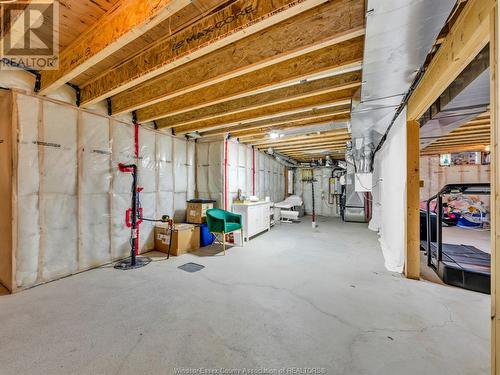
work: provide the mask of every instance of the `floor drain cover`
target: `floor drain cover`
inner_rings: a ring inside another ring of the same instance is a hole
[[[193,263],[190,262],[180,266],[178,268],[187,272],[194,273],[192,272],[197,272],[205,268],[204,266],[199,264]]]

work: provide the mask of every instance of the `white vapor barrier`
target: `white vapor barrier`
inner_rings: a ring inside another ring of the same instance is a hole
[[[33,285],[37,279],[40,235],[39,190],[40,181],[39,164],[39,155],[37,142],[38,138],[39,109],[41,105],[37,99],[29,96],[17,96],[17,106],[26,109],[18,114],[18,180],[24,183],[18,184],[17,221],[18,228],[23,228],[23,235],[18,237],[17,242],[15,278],[18,285]]]
[[[79,127],[80,172],[79,189],[79,232],[80,240],[79,263],[80,269],[85,269],[109,262],[112,258],[111,252],[110,227],[109,215],[111,206],[109,193],[112,176],[111,171],[111,148],[109,119],[89,113],[81,113]]]
[[[78,245],[77,224],[77,124],[78,112],[74,108],[49,102],[43,102],[43,139],[39,139],[43,161],[40,185],[40,208],[42,236],[41,246],[44,256],[42,278],[47,279],[58,278],[77,271]]]
[[[197,143],[197,189],[199,198],[210,198],[217,201],[217,206],[223,208],[224,204],[223,198],[224,190],[224,164],[225,150],[224,141],[207,143],[201,142]],[[227,140],[227,209],[231,210],[233,201],[237,198],[239,190],[245,196],[253,195],[253,181],[254,177],[253,165],[254,151],[250,147],[232,140]],[[273,158],[260,152],[256,152],[255,159],[255,195],[262,199],[269,196],[272,201],[278,202],[284,200],[284,166],[280,164]]]
[[[139,128],[139,159],[135,158],[134,129],[132,125],[101,115],[82,110],[67,104],[26,94],[16,93],[18,145],[16,158],[18,162],[14,177],[17,181],[15,216],[17,220],[17,242],[13,252],[16,258],[14,274],[17,290],[59,278],[129,256],[131,230],[125,225],[125,211],[131,207],[132,174],[118,171],[118,163],[138,164],[139,185],[144,189],[140,194],[140,202],[145,218],[156,219],[164,215],[174,216],[179,221],[185,221],[186,199],[195,197],[195,143],[143,127]],[[140,251],[145,252],[154,249],[154,223],[145,221],[140,226]]]
[[[315,211],[317,216],[338,217],[340,214],[338,204],[330,198],[329,184],[329,180],[332,174],[332,168],[323,167],[313,169],[313,175],[316,182],[303,182],[300,178],[300,169],[297,169],[295,181],[295,194],[301,196],[304,202],[305,210],[306,214],[312,214],[312,184],[314,184],[315,201]]]
[[[381,150],[375,155],[373,176],[374,186],[372,190],[373,207],[372,218],[369,224],[369,228],[379,233],[379,239],[385,260],[385,267],[389,270],[395,272],[402,272],[404,264],[404,251],[405,221],[401,219],[405,212],[406,178],[406,110],[399,115]]]

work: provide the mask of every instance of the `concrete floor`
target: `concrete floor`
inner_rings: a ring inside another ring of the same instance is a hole
[[[347,224],[335,219],[319,218],[319,228],[313,230],[308,219],[300,224],[282,224],[249,242],[244,248],[232,248],[225,257],[206,250],[165,261],[160,258],[145,268],[133,271],[119,271],[106,267],[83,273],[12,295],[0,297],[0,374],[175,374],[175,368],[261,368],[305,367],[326,368],[329,374],[472,374],[489,374],[489,296],[424,281],[412,281],[386,271],[376,236],[361,224]],[[188,273],[176,268],[191,260],[207,267],[196,273]]]

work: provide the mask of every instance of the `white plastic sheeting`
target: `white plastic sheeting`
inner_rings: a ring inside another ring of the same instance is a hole
[[[324,168],[317,168],[313,169],[313,175],[316,182],[314,182],[315,204],[315,211],[317,216],[336,217],[340,216],[338,205],[335,201],[329,200],[329,180],[332,175],[332,168],[322,167]],[[312,214],[312,183],[308,182],[303,182],[300,177],[300,168],[295,171],[295,194],[303,198],[305,213]]]
[[[373,201],[372,208],[372,218],[369,224],[369,228],[379,233],[379,239],[385,260],[385,266],[389,271],[402,272],[404,265],[404,254],[405,222],[404,218],[406,206],[406,110],[404,110],[394,124],[381,150],[376,154],[374,162],[372,197]]]
[[[17,120],[19,136],[17,159],[17,238],[15,280],[18,289],[58,278],[128,256],[130,252],[130,230],[124,223],[125,211],[130,207],[132,176],[118,171],[118,163],[138,163],[139,183],[144,189],[140,196],[145,217],[154,218],[165,214],[176,215],[179,220],[184,219],[187,198],[194,197],[195,188],[194,169],[195,143],[143,128],[139,128],[139,160],[134,157],[134,125],[124,123],[65,104],[16,93]],[[153,223],[143,222],[140,228],[140,248],[143,253],[153,248]]]
[[[197,160],[197,191],[199,197],[216,200],[217,207],[224,208],[224,173],[225,141],[209,142],[200,142],[196,144]],[[227,140],[227,209],[231,211],[232,203],[240,190],[242,194],[247,196],[254,195],[253,186],[253,164],[254,152],[252,148],[232,140]],[[268,155],[255,151],[255,195],[262,199],[268,197],[273,201],[280,201],[284,199],[284,166]]]

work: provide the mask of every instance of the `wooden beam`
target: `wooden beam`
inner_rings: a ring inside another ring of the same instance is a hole
[[[353,88],[309,97],[279,104],[271,105],[251,110],[228,115],[174,127],[174,133],[179,135],[197,131],[203,131],[224,128],[237,125],[242,125],[248,122],[252,122],[269,119],[312,110],[319,107],[337,107],[343,105],[350,105],[354,92]],[[162,124],[160,119],[157,125],[161,128]]]
[[[345,139],[347,140],[334,142],[319,143],[315,143],[308,145],[285,146],[275,147],[271,147],[275,150],[282,152],[289,152],[298,151],[300,152],[314,150],[327,150],[346,149],[346,142],[350,139]]]
[[[308,141],[304,140],[305,141],[294,141],[289,143],[277,144],[267,144],[255,146],[258,149],[264,150],[270,148],[274,148],[279,149],[283,148],[306,147],[320,145],[323,143],[320,139],[316,139]],[[340,136],[334,139],[332,138],[324,142],[326,144],[340,144],[345,145],[347,141],[351,140],[352,137]]]
[[[334,2],[329,2],[250,36],[179,67],[122,93],[113,96],[113,113],[120,113],[138,109],[232,78],[285,61],[292,58],[363,35],[364,31],[364,0],[339,0]],[[161,114],[155,112],[155,116],[143,116],[149,118],[160,118],[171,113],[166,111]]]
[[[496,1],[490,15],[490,32],[491,36],[490,53],[490,95],[491,129],[491,166],[490,170],[491,192],[490,204],[491,242],[491,341],[491,375],[500,375],[500,314],[498,310],[500,305],[500,237],[500,157],[499,145],[500,139],[499,112],[499,92],[500,88],[499,79],[499,67],[498,62],[500,50],[499,47],[499,10],[500,10],[498,2]]]
[[[456,153],[470,151],[478,151],[482,152],[486,151],[486,145],[482,144],[478,145],[471,145],[473,146],[468,145],[448,146],[442,148],[428,149],[421,150],[420,154],[421,156],[426,155],[438,155],[446,153]]]
[[[466,144],[458,145],[446,145],[438,147],[421,150],[421,154],[435,153],[452,153],[456,152],[475,151],[485,151],[485,149],[489,144],[489,142],[487,143]]]
[[[332,115],[324,117],[317,119],[301,120],[293,122],[290,122],[285,125],[274,126],[270,127],[268,126],[255,129],[236,131],[230,132],[232,136],[242,139],[246,139],[251,138],[255,140],[261,138],[259,139],[263,139],[267,137],[270,132],[274,131],[279,132],[301,127],[309,127],[327,125],[337,122],[346,122],[350,120],[349,110],[345,110],[344,114]]]
[[[259,148],[266,148],[270,147],[277,148],[290,147],[315,145],[321,143],[335,143],[344,142],[351,139],[350,134],[342,133],[338,133],[338,134],[326,136],[322,138],[316,138],[312,139],[308,138],[298,140],[290,141],[286,141],[279,143],[274,144],[254,145],[254,147]]]
[[[313,77],[319,74],[341,72],[360,68],[363,52],[363,38],[356,38],[355,40],[339,44],[335,47],[330,47],[317,51],[237,77],[191,92],[175,97],[137,111],[139,116],[149,119],[149,115],[139,114],[146,110],[159,116],[176,114],[215,104],[232,99],[248,96],[263,90],[272,88],[280,85],[294,83],[301,80]]]
[[[238,0],[177,33],[165,37],[130,59],[104,72],[86,85],[82,87],[82,105],[89,105],[131,88],[181,65],[219,49],[311,8],[317,6],[327,0],[308,0],[302,1],[290,0],[257,1],[253,0]],[[220,0],[221,5],[226,1]]]
[[[332,136],[343,136],[347,134],[346,129],[340,129],[336,130],[317,133],[313,132],[309,134],[295,135],[289,137],[285,137],[276,139],[270,139],[254,142],[248,140],[243,143],[248,143],[254,145],[255,147],[262,146],[270,146],[268,145],[287,143],[298,141],[311,140],[315,140]]]
[[[256,127],[280,125],[289,123],[293,121],[302,120],[306,120],[316,118],[323,115],[330,114],[339,108],[343,108],[346,106],[342,106],[338,107],[330,107],[319,109],[313,109],[309,111],[268,119],[256,121],[239,126],[237,126],[238,129],[245,130],[252,129]],[[231,131],[233,129],[229,128],[225,132]],[[206,135],[208,133],[201,133]]]
[[[420,218],[419,209],[420,197],[420,179],[419,166],[420,160],[419,155],[420,151],[419,146],[419,136],[420,126],[417,121],[407,121],[406,162],[406,193],[405,238],[405,276],[408,278],[418,280],[420,279]]]
[[[323,160],[327,157],[325,156],[330,156],[330,158],[338,160],[344,160],[345,158],[345,151],[341,151],[343,152],[323,153],[311,154],[307,153],[299,154],[289,154],[291,155],[285,154],[285,155],[293,159],[303,162],[309,162],[313,160],[323,159]]]
[[[491,128],[490,124],[486,125],[472,125],[462,126],[457,129],[456,129],[449,134],[455,134],[473,131],[484,131],[489,132],[490,127]]]
[[[59,69],[41,71],[41,94],[47,94],[68,82],[90,67],[103,60],[130,42],[159,24],[190,3],[190,0],[169,0],[139,1],[125,0],[119,2],[88,30],[61,52],[59,59]]]
[[[282,104],[290,101],[307,98],[312,96],[329,93],[342,90],[356,88],[361,85],[361,72],[351,72],[327,78],[304,82],[254,95],[231,100],[210,106],[172,116],[165,117],[157,121],[157,125],[162,128],[167,127],[186,125],[203,120],[208,120],[241,112],[264,107],[265,106]],[[152,119],[142,118],[143,112],[138,111],[138,121],[144,122]]]
[[[472,142],[476,142],[489,141],[490,137],[487,135],[485,136],[476,138],[472,138],[468,139],[467,138],[459,139],[444,140],[437,142],[431,144],[431,146],[437,146],[447,144],[469,144]]]
[[[244,132],[254,131],[265,127],[282,127],[287,128],[297,127],[320,121],[326,121],[334,116],[347,116],[350,112],[350,106],[339,106],[341,107],[324,108],[320,110],[314,110],[307,112],[297,113],[299,114],[285,116],[268,120],[256,121],[254,122],[223,129],[218,129],[200,133],[204,137],[208,137],[226,134],[229,133],[238,138],[240,133],[244,139],[249,137],[244,136]]]
[[[490,38],[489,25],[489,15],[496,0],[481,0],[479,1],[468,1],[453,27],[431,62],[424,76],[409,100],[407,116],[409,120],[419,120],[423,114],[487,44]]]

